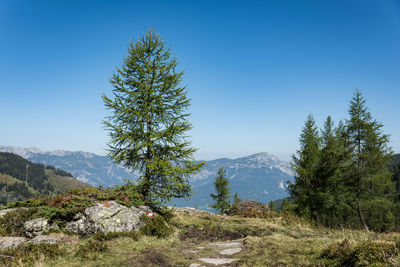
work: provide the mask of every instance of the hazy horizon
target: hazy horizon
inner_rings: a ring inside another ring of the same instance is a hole
[[[0,114],[0,145],[27,147],[33,146],[45,150],[85,151],[105,156],[108,140],[107,131],[103,129],[101,122],[107,114],[100,94],[111,95],[111,87],[108,80],[127,54],[128,43],[144,33],[146,27],[155,27],[179,61],[179,70],[185,70],[184,81],[192,100],[190,120],[194,128],[188,134],[198,150],[195,157],[200,160],[209,160],[223,157],[232,158],[263,152],[268,152],[287,162],[298,147],[298,138],[308,114],[312,112],[320,128],[327,116],[331,115],[335,122],[346,119],[348,106],[356,88],[360,89],[374,118],[383,123],[385,133],[390,135],[394,152],[400,153],[400,127],[399,122],[400,77],[398,70],[400,63],[400,3],[396,1],[204,1],[199,2],[185,1],[56,1],[0,0]]]

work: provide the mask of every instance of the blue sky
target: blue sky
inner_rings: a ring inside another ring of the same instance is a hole
[[[237,157],[263,151],[274,154],[287,161],[298,147],[298,138],[308,113],[313,113],[320,126],[329,114],[337,121],[347,118],[348,104],[356,87],[362,91],[373,116],[384,124],[385,133],[390,134],[394,151],[400,152],[400,1],[387,0],[381,1],[189,1],[39,1],[0,0],[0,145],[35,146],[44,150],[62,149],[87,151],[104,155],[108,137],[100,122],[107,114],[101,99],[101,94],[110,95],[111,89],[108,79],[127,53],[128,43],[144,33],[146,27],[154,27],[163,36],[177,58],[181,69],[185,71],[184,82],[192,99],[190,111],[194,128],[190,133],[194,145],[198,148],[197,159],[211,159],[221,157]]]

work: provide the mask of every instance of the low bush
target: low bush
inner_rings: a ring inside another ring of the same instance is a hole
[[[38,244],[29,244],[16,247],[10,248],[3,250],[0,256],[0,266],[9,266],[14,264],[19,266],[24,265],[33,266],[36,261],[41,260],[45,260],[54,259],[60,256],[65,255],[66,251],[58,244],[51,244],[42,243]]]
[[[145,223],[143,227],[141,228],[140,232],[146,235],[151,236],[155,236],[159,238],[164,238],[169,236],[173,231],[173,230],[172,226],[169,226],[165,220],[163,216],[158,216],[148,217],[145,215],[143,215],[142,218],[143,219]]]
[[[20,209],[13,211],[11,211],[1,217],[0,218],[0,235],[3,236],[25,236],[24,222],[38,217],[36,217],[38,210],[38,208],[29,208],[27,209]]]
[[[227,212],[228,215],[235,215],[243,217],[256,218],[266,218],[276,216],[276,212],[268,207],[269,206],[256,201],[252,201],[246,200],[244,201],[236,201]]]
[[[400,246],[398,242],[396,243],[390,243],[366,241],[355,245],[350,244],[349,240],[345,239],[342,243],[329,245],[327,249],[322,252],[321,257],[329,260],[329,265],[344,266],[368,266],[372,265],[377,266],[393,266],[393,258],[398,257],[399,255],[399,250]]]

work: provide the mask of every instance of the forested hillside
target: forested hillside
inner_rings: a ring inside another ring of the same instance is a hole
[[[47,166],[30,162],[19,156],[11,153],[0,152],[0,204],[6,204],[10,202],[22,200],[32,197],[38,194],[50,194],[59,193],[70,189],[79,188],[85,188],[90,186],[77,180],[70,173],[52,166]]]

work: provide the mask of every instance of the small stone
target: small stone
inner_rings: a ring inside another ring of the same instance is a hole
[[[190,267],[200,267],[201,265],[197,263],[193,263],[188,266]]]
[[[198,253],[200,251],[196,250],[190,250],[186,252],[193,253]]]
[[[238,241],[235,241],[231,242],[221,242],[209,244],[212,246],[221,247],[219,248],[232,247],[241,247],[242,243]]]
[[[220,258],[201,258],[197,260],[210,264],[219,265],[227,264],[231,263],[237,259]]]
[[[243,249],[239,248],[230,248],[228,249],[227,249],[220,251],[220,254],[223,255],[232,255],[238,253]]]
[[[53,244],[62,241],[62,237],[58,237],[46,235],[39,235],[28,241],[28,243],[38,244],[39,243],[44,243]]]

